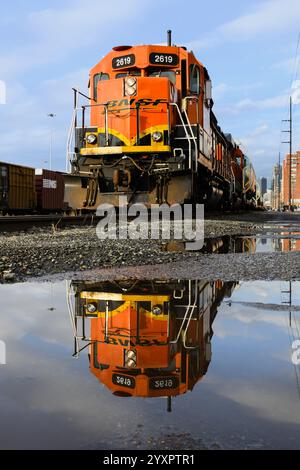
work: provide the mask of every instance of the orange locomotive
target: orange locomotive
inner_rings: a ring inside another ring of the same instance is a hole
[[[72,173],[81,176],[81,183],[78,192],[82,200],[82,208],[95,209],[100,202],[118,204],[120,195],[126,195],[129,202],[142,202],[148,205],[155,203],[183,203],[187,201],[231,206],[237,201],[245,202],[255,194],[255,177],[250,189],[244,188],[245,159],[236,159],[235,152],[239,149],[231,137],[222,132],[212,111],[213,104],[211,80],[205,67],[186,48],[171,45],[171,33],[169,32],[167,45],[118,46],[113,48],[90,72],[89,97],[74,89],[75,108],[68,141],[68,161]],[[90,101],[86,104],[78,106],[82,95]]]
[[[90,351],[90,371],[117,396],[123,397],[134,396],[147,397],[176,396],[193,389],[194,385],[205,375],[211,358],[212,323],[216,315],[218,305],[225,295],[230,295],[235,283],[196,281],[187,281],[140,281],[132,282],[72,283],[75,290],[75,318],[77,322],[80,317],[84,323],[86,318],[90,318],[90,338],[85,337],[87,328],[83,325],[83,339],[89,341]],[[76,347],[75,356],[80,348]]]

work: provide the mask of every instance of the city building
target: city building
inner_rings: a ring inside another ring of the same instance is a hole
[[[261,192],[262,198],[267,191],[267,179],[266,177],[262,177],[260,180],[260,184]]]
[[[273,168],[273,194],[272,209],[275,210],[280,210],[281,204],[281,187],[282,169],[281,165],[278,164],[280,163],[276,163]]]
[[[282,198],[284,206],[288,206],[290,204],[299,208],[300,206],[300,151],[298,151],[290,157],[289,153],[285,158],[283,162],[282,183]],[[290,164],[291,166],[291,203],[290,200]]]
[[[273,207],[273,202],[274,198],[273,195],[273,191],[271,189],[267,189],[267,192],[264,194],[263,199],[263,203],[266,209],[271,210]]]

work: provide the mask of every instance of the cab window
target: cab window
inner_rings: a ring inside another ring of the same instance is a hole
[[[95,100],[97,100],[97,88],[98,82],[104,80],[108,80],[109,78],[109,74],[105,73],[97,73],[99,74],[95,74],[93,80],[93,95]]]
[[[141,76],[141,71],[139,70],[132,70],[130,71],[117,73],[116,76],[116,78],[121,78],[125,77],[129,75],[136,76]]]
[[[199,95],[200,93],[200,71],[199,67],[195,64],[191,64],[190,67],[190,78],[189,85],[190,91],[191,93]]]
[[[148,76],[151,77],[167,77],[175,86],[176,82],[176,75],[174,71],[166,70],[161,70],[156,68],[154,69],[150,69],[148,72]]]

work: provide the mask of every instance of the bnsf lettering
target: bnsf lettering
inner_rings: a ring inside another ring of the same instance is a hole
[[[125,99],[121,100],[118,104],[120,106],[128,106],[130,105],[129,100]]]
[[[113,107],[117,106],[118,102],[117,100],[111,100],[113,101],[109,101],[107,104],[108,107]]]
[[[112,100],[107,102],[107,104],[108,108],[117,107],[124,107],[134,105],[132,104],[143,106],[155,106],[168,101],[165,99],[157,99],[153,101],[152,99],[148,98],[144,98],[139,100],[131,99],[130,101],[126,99],[118,100]]]
[[[139,339],[138,343],[134,341],[130,341],[127,339],[117,338],[110,336],[109,337],[107,341],[110,344],[125,347],[131,346],[135,346],[138,344],[139,346],[161,346],[167,344],[156,339],[150,340],[142,338]]]

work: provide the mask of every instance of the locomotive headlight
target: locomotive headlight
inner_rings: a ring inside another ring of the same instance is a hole
[[[152,313],[155,315],[161,315],[162,313],[162,306],[160,305],[154,305],[152,309]]]
[[[155,142],[159,142],[162,138],[162,133],[160,131],[156,131],[152,133],[152,138]]]
[[[131,87],[135,85],[136,83],[136,79],[132,76],[128,76],[130,77],[127,77],[125,81],[126,81],[126,85],[130,86]]]
[[[136,351],[134,350],[128,350],[126,351],[125,352],[125,366],[131,368],[132,368],[136,367],[137,357]]]
[[[127,95],[131,96],[136,94],[137,90],[137,81],[135,77],[131,76],[127,76],[124,80],[124,91],[125,95]]]
[[[92,145],[96,143],[97,141],[97,135],[95,134],[88,134],[86,137],[86,139],[87,143]]]
[[[133,359],[129,359],[126,364],[128,366],[126,367],[132,368],[136,367],[136,363]]]
[[[125,89],[125,94],[131,96],[135,94],[136,92],[136,88],[132,86],[126,86]]]
[[[89,313],[95,313],[97,310],[97,305],[94,303],[88,303],[86,306],[86,311]]]
[[[135,351],[131,350],[130,349],[127,353],[127,358],[136,360],[136,355]]]

